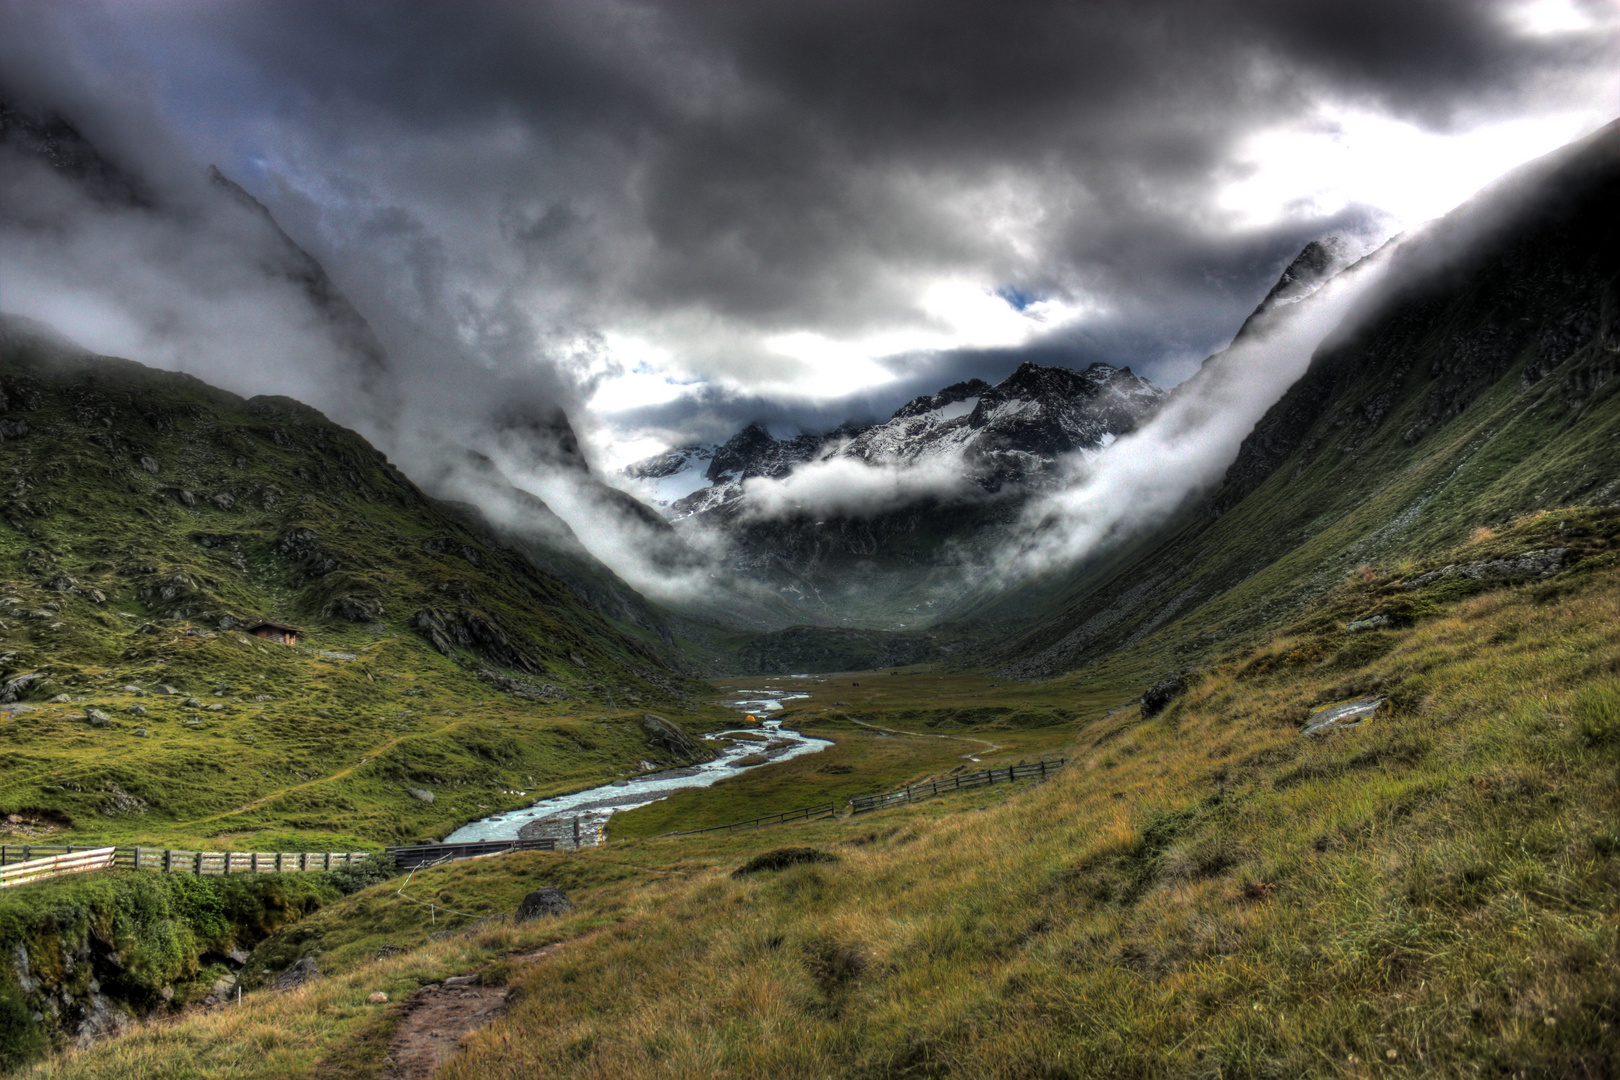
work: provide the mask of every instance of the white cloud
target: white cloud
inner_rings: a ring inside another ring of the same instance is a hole
[[[857,515],[899,509],[911,503],[934,497],[961,495],[972,487],[959,458],[952,456],[933,458],[911,465],[875,465],[849,456],[836,456],[798,466],[785,478],[753,477],[744,482],[745,516],[756,518]]]
[[[1392,231],[1401,231],[1441,215],[1514,168],[1596,129],[1613,116],[1592,108],[1483,124],[1455,134],[1432,133],[1408,122],[1358,108],[1323,109],[1308,120],[1259,132],[1247,139],[1233,158],[1232,179],[1219,192],[1217,205],[1231,215],[1233,226],[1255,228],[1307,216],[1329,217],[1355,204],[1374,208],[1387,215]]]

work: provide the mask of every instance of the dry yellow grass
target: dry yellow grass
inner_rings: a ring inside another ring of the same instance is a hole
[[[1079,727],[1065,774],[1033,790],[984,789],[866,818],[787,827],[765,836],[628,841],[592,857],[649,869],[579,888],[580,917],[607,928],[539,965],[514,972],[511,1012],[471,1038],[444,1078],[651,1077],[1477,1076],[1607,1076],[1620,1061],[1620,892],[1620,570],[1600,569],[1559,585],[1510,588],[1470,598],[1384,639],[1361,664],[1340,635],[1282,638],[1209,669],[1161,717],[1143,721],[1134,708]],[[376,964],[363,963],[307,993],[169,1025],[40,1066],[38,1077],[301,1075],[362,1076],[370,1065],[334,1045],[379,1024],[363,996],[481,962],[499,949],[445,943]],[[1312,707],[1376,691],[1391,702],[1366,725],[1307,740],[1297,732]],[[840,860],[735,878],[729,872],[752,855],[779,844],[814,844]]]

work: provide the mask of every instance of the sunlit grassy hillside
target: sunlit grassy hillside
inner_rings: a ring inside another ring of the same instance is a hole
[[[1353,573],[1289,631],[1193,673],[1189,690],[1158,717],[1096,709],[1074,723],[1069,770],[1038,788],[978,790],[872,816],[734,836],[627,841],[581,856],[525,855],[418,875],[408,892],[464,912],[457,926],[506,907],[524,888],[562,884],[580,907],[570,919],[435,941],[419,907],[382,885],[334,906],[267,945],[283,962],[307,950],[338,976],[302,996],[257,995],[243,1009],[168,1024],[40,1066],[38,1077],[109,1077],[165,1062],[173,1075],[287,1076],[288,1062],[332,1076],[377,1076],[391,1014],[363,1005],[364,995],[486,965],[515,988],[507,1015],[472,1036],[444,1077],[631,1076],[1604,1076],[1612,1070],[1620,1020],[1620,579],[1612,511],[1574,511],[1529,518],[1422,564]],[[1579,561],[1564,573],[1509,586],[1446,578],[1413,590],[1400,585],[1433,568],[1536,545],[1550,528],[1576,538]],[[1316,707],[1365,695],[1388,699],[1365,724],[1307,738],[1300,729]],[[814,847],[837,860],[734,877],[752,855],[790,844]],[[571,938],[564,950],[536,961],[511,961],[539,941]],[[1344,622],[1374,611],[1392,616],[1382,627],[1350,634]],[[406,951],[374,963],[385,943]]]
[[[179,846],[334,849],[442,834],[469,819],[552,792],[603,781],[661,758],[638,724],[647,708],[698,727],[712,722],[704,686],[682,677],[636,627],[607,621],[560,580],[443,511],[359,436],[289,398],[241,398],[182,375],[85,353],[32,324],[7,319],[0,330],[0,703],[0,833],[10,841],[115,840]],[[244,631],[267,617],[304,630],[298,649],[259,641]]]

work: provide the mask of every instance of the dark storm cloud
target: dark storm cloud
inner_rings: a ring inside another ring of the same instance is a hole
[[[1195,219],[1199,194],[1237,137],[1265,122],[1289,117],[1321,95],[1360,100],[1434,126],[1512,100],[1544,79],[1599,58],[1596,42],[1528,38],[1515,34],[1496,6],[1478,0],[1370,2],[951,3],[747,2],[730,4],[298,4],[181,7],[186,25],[226,43],[278,85],[299,89],[298,122],[317,125],[332,106],[338,126],[361,111],[381,114],[409,130],[450,134],[511,120],[520,124],[544,168],[548,149],[578,156],[567,166],[628,196],[654,248],[629,281],[635,297],[651,302],[697,302],[726,313],[790,322],[889,302],[835,271],[867,259],[952,263],[984,259],[984,242],[960,222],[943,222],[915,178],[950,187],[1017,171],[1034,195],[1084,192],[1089,206],[1055,221],[1055,252],[1076,261],[1102,259],[1125,287],[1178,261],[1177,228],[1152,236],[1167,223],[1160,199],[1180,196]]]
[[[1243,138],[1267,126],[1301,119],[1322,103],[1360,106],[1442,130],[1537,108],[1542,95],[1615,56],[1610,31],[1535,37],[1515,30],[1506,5],[1474,0],[1152,0],[1076,3],[826,0],[717,3],[339,3],[311,0],[270,5],[191,3],[52,8],[71,31],[24,76],[102,131],[150,127],[94,77],[112,25],[153,70],[146,78],[199,154],[216,154],[312,247],[401,352],[413,333],[432,344],[418,369],[423,388],[453,391],[463,363],[553,366],[569,404],[620,369],[602,334],[628,330],[667,348],[674,363],[719,388],[661,412],[705,427],[783,411],[823,425],[829,408],[793,404],[782,384],[815,390],[815,364],[782,358],[764,344],[772,334],[810,330],[838,340],[930,322],[917,303],[921,284],[951,275],[1089,307],[1097,313],[1025,348],[906,353],[885,359],[897,382],[848,404],[882,416],[903,398],[967,376],[999,378],[1025,357],[1072,363],[1108,360],[1169,380],[1224,342],[1302,242],[1329,230],[1378,231],[1371,208],[1324,220],[1305,212],[1261,232],[1235,227],[1213,202]]]

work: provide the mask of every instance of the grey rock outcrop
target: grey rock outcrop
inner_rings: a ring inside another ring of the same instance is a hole
[[[213,1006],[227,1003],[235,994],[238,981],[236,977],[229,975],[224,975],[219,978],[211,988],[209,992],[202,1000],[202,1004],[206,1006]]]
[[[45,680],[48,676],[42,672],[29,672],[14,677],[4,683],[0,690],[0,703],[8,703],[17,701],[37,683]]]
[[[1477,581],[1515,581],[1550,576],[1563,570],[1571,563],[1569,548],[1555,548],[1544,550],[1532,550],[1510,558],[1487,560],[1469,564],[1451,565],[1424,574],[1403,583],[1401,587],[1408,590],[1420,588],[1439,580],[1458,576]]]
[[[1347,632],[1354,633],[1390,625],[1392,621],[1387,615],[1379,614],[1365,619],[1357,620],[1348,623],[1345,628]]]
[[[1367,697],[1322,708],[1311,716],[1300,734],[1307,735],[1319,734],[1333,728],[1355,726],[1377,711],[1385,702],[1384,698]]]
[[[271,988],[277,992],[285,992],[320,980],[324,977],[311,957],[304,957],[280,974],[273,982]]]

